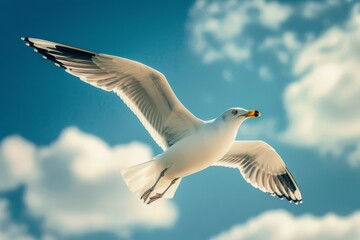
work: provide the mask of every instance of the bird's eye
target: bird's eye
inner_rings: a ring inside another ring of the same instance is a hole
[[[230,112],[234,115],[236,115],[238,112],[238,110],[233,110]]]

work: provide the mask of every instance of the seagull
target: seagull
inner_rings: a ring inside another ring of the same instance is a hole
[[[149,161],[122,170],[121,174],[130,190],[139,196],[145,203],[149,204],[161,198],[173,198],[176,191],[183,177],[199,172],[211,166],[219,166],[238,169],[245,180],[254,187],[262,191],[297,204],[302,202],[302,197],[299,189],[292,175],[279,155],[271,146],[262,141],[236,141],[235,139],[239,128],[246,119],[260,117],[260,112],[256,110],[248,110],[237,107],[228,109],[215,119],[207,121],[202,120],[193,115],[177,98],[163,74],[141,63],[121,57],[98,53],[46,40],[25,37],[21,39],[45,58],[53,62],[57,66],[65,69],[65,71],[98,88],[116,93],[137,117],[158,145],[162,148],[163,152]]]

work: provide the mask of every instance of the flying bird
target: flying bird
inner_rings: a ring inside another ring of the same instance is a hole
[[[210,166],[219,166],[239,169],[240,173],[248,183],[266,193],[298,203],[302,201],[301,193],[293,177],[276,151],[269,145],[262,141],[235,141],[239,127],[246,119],[259,117],[260,113],[255,110],[248,110],[237,107],[228,109],[215,119],[207,121],[202,120],[193,115],[177,98],[164,75],[156,70],[138,62],[124,58],[94,52],[54,42],[33,38],[21,38],[26,44],[67,72],[98,88],[116,93],[135,114],[158,145],[165,151],[149,161],[122,170],[122,175],[129,189],[140,197],[145,203],[149,204],[161,198],[173,198],[182,178],[205,169]]]

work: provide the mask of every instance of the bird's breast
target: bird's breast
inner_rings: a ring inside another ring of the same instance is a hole
[[[174,178],[188,175],[202,170],[208,167],[221,158],[228,152],[234,140],[234,135],[214,129],[205,129],[183,139],[165,151],[160,157],[162,162],[169,167],[167,175]]]

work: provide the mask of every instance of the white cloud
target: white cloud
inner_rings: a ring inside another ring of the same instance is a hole
[[[252,121],[246,121],[240,128],[237,134],[237,138],[247,140],[258,140],[260,136],[261,137],[277,138],[278,133],[277,132],[277,123],[275,119],[260,119],[261,123],[260,122],[256,123],[252,123]]]
[[[286,64],[289,63],[290,57],[289,53],[285,51],[281,50],[277,50],[279,51],[275,51],[277,52],[275,53],[277,57],[282,64]]]
[[[152,156],[152,152],[148,146],[138,143],[110,147],[99,138],[82,132],[75,128],[67,128],[55,142],[48,146],[42,147],[36,146],[18,136],[9,137],[3,140],[0,147],[1,151],[0,166],[0,182],[5,180],[9,183],[1,185],[0,190],[8,190],[17,186],[15,184],[25,184],[26,188],[25,202],[29,212],[44,219],[45,230],[56,232],[62,235],[81,234],[96,231],[107,231],[122,235],[130,234],[134,228],[147,228],[172,227],[177,217],[177,211],[175,206],[169,201],[164,200],[152,205],[146,205],[130,193],[121,177],[120,170],[124,167],[150,160]],[[15,159],[15,164],[8,164]]]
[[[296,54],[303,44],[301,43],[297,37],[296,33],[291,31],[286,31],[280,36],[270,36],[264,39],[264,40],[259,46],[259,50],[262,51],[269,51],[274,53],[278,58],[281,63],[286,64],[291,60],[294,54]]]
[[[255,24],[271,30],[276,30],[290,16],[292,9],[287,5],[272,1],[259,0],[247,1],[212,1],[198,0],[191,9],[190,14],[191,19],[189,25],[192,37],[192,45],[194,49],[202,58],[204,62],[209,63],[219,60],[228,59],[236,62],[240,62],[251,58],[251,51],[254,40],[250,35],[245,33],[246,28],[251,24]]]
[[[324,4],[319,2],[311,1],[309,1],[304,4],[302,12],[303,17],[311,19],[317,17],[324,9]]]
[[[0,200],[0,240],[34,240],[34,238],[30,235],[29,234],[25,226],[16,223],[12,220],[10,215],[8,211],[9,202],[7,200],[1,199]]]
[[[307,1],[303,4],[302,8],[302,12],[301,12],[303,17],[308,19],[312,19],[318,17],[324,12],[331,8],[338,6],[340,3],[340,1],[338,0],[328,0],[319,2],[315,1]]]
[[[322,217],[318,217],[311,215],[294,216],[291,214],[283,210],[275,210],[266,212],[256,217],[241,225],[237,225],[226,231],[212,238],[212,240],[244,240],[249,239],[253,240],[272,239],[312,240],[323,239],[334,239],[353,240],[360,239],[360,211],[347,216],[340,216],[333,214],[328,214]]]
[[[286,33],[285,31],[282,37],[283,43],[286,49],[290,51],[294,51],[299,49],[301,45],[301,44],[298,40],[295,33],[287,31]]]
[[[270,70],[267,66],[263,65],[261,67],[260,65],[258,72],[259,70],[259,75],[263,80],[268,81],[272,79],[272,74]]]
[[[10,189],[15,187],[19,184],[24,182],[32,178],[37,174],[35,164],[35,146],[28,142],[23,140],[20,136],[13,136],[10,138],[6,138],[0,146],[0,189]],[[21,149],[21,151],[16,151],[16,149]]]
[[[339,154],[343,153],[344,149],[360,143],[360,109],[358,105],[360,101],[360,23],[360,4],[353,6],[350,18],[343,26],[335,26],[330,28],[317,38],[307,44],[296,54],[293,69],[295,75],[299,77],[299,80],[289,84],[284,93],[284,101],[289,121],[289,125],[284,135],[285,140],[301,146],[305,146],[317,148],[321,151]],[[360,161],[359,154],[351,154],[351,163]]]
[[[223,72],[223,79],[224,77],[225,81],[230,82],[233,80],[233,75],[231,71],[227,69],[226,68]]]

